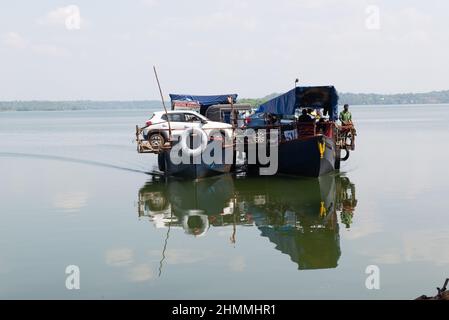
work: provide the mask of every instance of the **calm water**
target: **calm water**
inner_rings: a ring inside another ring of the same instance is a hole
[[[448,199],[449,172],[447,168],[449,132],[449,106],[387,106],[381,107],[356,107],[352,109],[358,130],[357,150],[342,167],[342,174],[317,179],[259,178],[248,179],[225,176],[199,182],[156,182],[146,173],[156,165],[154,155],[137,155],[133,141],[134,126],[143,122],[149,112],[137,111],[17,112],[0,113],[0,298],[39,298],[226,299],[264,298],[295,299],[311,298],[344,299],[414,298],[422,294],[432,294],[449,274],[449,222]],[[81,290],[67,290],[65,269],[69,264],[80,267]],[[365,268],[376,264],[380,269],[380,290],[367,290]]]

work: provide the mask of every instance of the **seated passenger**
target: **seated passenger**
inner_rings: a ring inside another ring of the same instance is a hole
[[[267,119],[266,121],[268,125],[274,125],[278,122],[278,118],[275,114],[269,113],[267,115]]]
[[[315,119],[314,110],[315,109],[309,108],[307,110],[307,114],[313,119]]]
[[[307,110],[303,108],[301,116],[298,117],[298,122],[311,122],[315,120],[310,116],[309,115]]]

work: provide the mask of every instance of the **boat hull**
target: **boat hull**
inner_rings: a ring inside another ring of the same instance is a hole
[[[335,143],[331,138],[321,135],[301,139],[297,139],[284,142],[279,145],[278,162],[278,173],[296,175],[310,177],[318,177],[329,173],[335,171],[336,148]]]
[[[229,173],[233,167],[231,163],[226,163],[226,157],[225,159],[226,152],[232,152],[233,147],[229,146],[222,149],[221,161],[219,162],[206,163],[201,156],[195,159],[191,158],[189,163],[177,163],[173,161],[170,155],[170,151],[165,151],[158,156],[160,170],[163,171],[166,176],[168,176],[186,179],[198,179]]]

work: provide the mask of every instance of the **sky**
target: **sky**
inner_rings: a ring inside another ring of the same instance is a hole
[[[0,100],[135,100],[158,99],[159,93],[152,69],[156,65],[164,93],[213,94],[239,93],[239,97],[261,97],[274,92],[285,92],[293,87],[295,78],[300,78],[300,85],[335,85],[339,92],[372,93],[392,93],[423,92],[449,89],[449,2],[442,0],[417,1],[413,0],[272,0],[88,0],[38,0],[0,0]]]

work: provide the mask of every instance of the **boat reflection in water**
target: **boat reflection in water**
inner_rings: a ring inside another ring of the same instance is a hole
[[[139,216],[149,218],[157,228],[183,228],[187,234],[195,236],[205,236],[210,228],[229,226],[231,243],[236,241],[236,226],[258,227],[262,235],[276,245],[276,249],[290,256],[292,261],[298,264],[299,269],[314,269],[335,268],[341,255],[339,233],[339,221],[350,229],[357,201],[354,186],[347,177],[329,175],[318,178],[305,179],[276,177],[234,178],[228,175],[211,178],[200,181],[178,181],[164,182],[150,181],[139,192]]]

